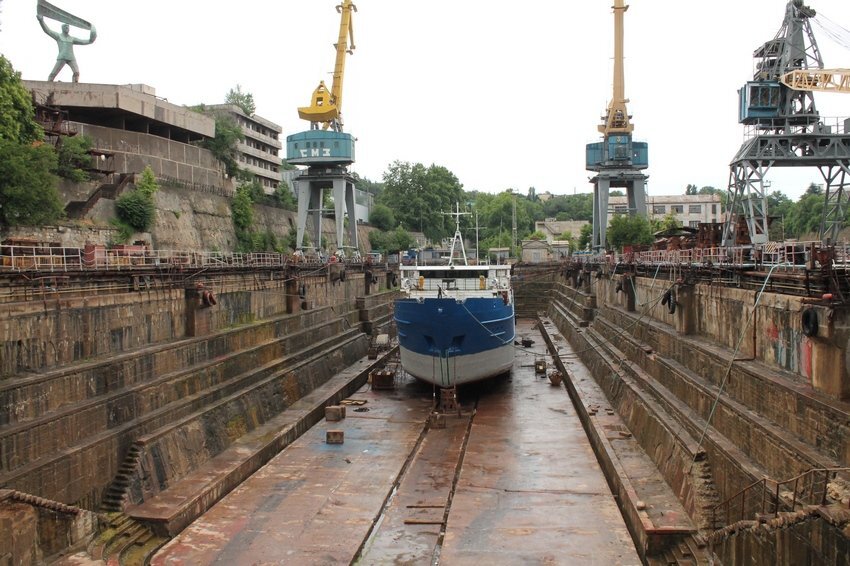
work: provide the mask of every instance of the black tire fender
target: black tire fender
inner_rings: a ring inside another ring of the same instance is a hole
[[[803,334],[808,337],[813,337],[818,335],[818,327],[819,325],[817,311],[813,308],[809,308],[804,310],[801,317],[801,323]]]

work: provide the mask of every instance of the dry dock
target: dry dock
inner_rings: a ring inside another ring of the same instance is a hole
[[[640,564],[640,558],[566,390],[535,373],[534,361],[546,357],[544,340],[529,321],[519,321],[518,333],[535,341],[530,348],[518,348],[513,375],[460,391],[461,411],[447,415],[445,428],[429,419],[433,396],[431,388],[401,376],[394,391],[375,391],[366,386],[349,399],[363,405],[349,405],[342,422],[322,422],[301,437],[158,552],[152,564],[327,564],[350,563],[375,564]],[[343,431],[344,444],[326,444],[328,429]]]

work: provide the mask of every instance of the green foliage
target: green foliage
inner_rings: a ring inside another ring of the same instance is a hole
[[[154,195],[159,187],[154,173],[150,166],[146,166],[139,180],[135,185],[135,189],[124,193],[117,199],[115,204],[117,216],[120,222],[136,231],[142,232],[149,230],[155,217],[155,210]]]
[[[670,212],[665,215],[665,216],[658,220],[651,220],[650,223],[652,232],[674,230],[682,227],[682,223],[677,219],[674,213]]]
[[[225,115],[217,115],[215,117],[215,137],[212,139],[207,139],[202,142],[201,146],[211,151],[216,158],[224,164],[227,174],[232,177],[236,177],[239,171],[237,158],[239,153],[237,144],[245,138],[239,126],[232,117]]]
[[[393,253],[411,249],[415,243],[413,236],[407,231],[400,227],[390,232],[375,231],[369,232],[369,239],[372,250]]]
[[[294,170],[298,168],[294,165],[289,163],[286,159],[282,159],[281,162],[281,170],[284,171]]]
[[[59,219],[63,214],[64,209],[56,188],[57,178],[51,172],[56,169],[56,155],[51,147],[44,145],[36,147],[0,138],[0,225],[5,226],[50,224]]]
[[[539,241],[542,240],[546,240],[546,235],[539,231],[535,231],[530,234],[526,239],[531,240],[535,240]]]
[[[373,207],[373,208],[369,216],[369,223],[375,227],[382,231],[388,231],[396,226],[395,216],[390,208],[384,205],[378,204]]]
[[[609,223],[607,231],[607,238],[611,247],[622,251],[623,246],[628,245],[642,245],[651,244],[653,240],[650,223],[647,218],[640,215],[615,215]]]
[[[698,194],[698,190],[697,186],[692,184],[688,184],[685,191],[685,195],[696,195]]]
[[[250,230],[253,223],[253,201],[251,195],[251,186],[244,184],[237,187],[231,206],[232,219],[240,251],[249,251],[254,247],[253,235]]]
[[[546,202],[543,206],[545,217],[554,217],[558,220],[578,220],[591,221],[593,206],[592,194],[588,193],[581,194],[556,196]]]
[[[112,243],[124,243],[128,242],[136,230],[127,223],[117,218],[110,219],[110,224],[114,227],[118,229],[118,233],[116,241]]]
[[[63,137],[57,147],[57,153],[58,157],[57,166],[57,174],[61,177],[76,182],[84,182],[90,180],[90,176],[85,169],[91,167],[92,161],[92,157],[89,153],[92,147],[92,140],[87,136],[74,136],[70,137]]]
[[[141,193],[153,202],[153,196],[158,191],[159,187],[154,173],[150,166],[146,166],[141,175],[141,179],[136,184],[136,190]]]
[[[433,165],[427,168],[420,163],[412,164],[405,162],[395,161],[383,175],[384,189],[379,198],[379,202],[389,207],[394,213],[398,222],[405,228],[422,232],[431,240],[438,240],[453,234],[454,226],[446,222],[442,213],[452,211],[457,203],[463,201],[462,186],[455,175],[445,167]]]
[[[822,220],[825,201],[825,196],[819,187],[812,185],[800,198],[796,204],[790,210],[788,215],[785,219],[785,236],[790,237],[801,238],[808,235],[818,235]]]
[[[586,224],[582,226],[578,242],[578,250],[587,250],[591,244],[592,238],[592,224]]]
[[[273,196],[277,204],[286,210],[297,211],[297,201],[293,192],[286,181],[282,181],[277,188]]]
[[[355,172],[353,175],[355,179],[355,187],[359,190],[367,192],[375,196],[376,197],[380,195],[384,188],[384,184],[382,183],[372,181],[367,178],[361,178]]]
[[[251,116],[255,113],[256,107],[252,93],[242,92],[241,85],[237,84],[235,89],[231,89],[227,94],[224,101],[228,104],[233,104],[239,107],[246,115]]]
[[[10,61],[0,54],[0,140],[12,141],[17,143],[26,144],[42,140],[43,131],[36,121],[30,93],[22,84],[19,72],[15,71]]]
[[[116,200],[115,205],[116,212],[119,220],[133,228],[136,231],[142,232],[148,230],[152,223],[155,215],[155,209],[153,199],[148,196],[140,190],[136,189],[124,193]]]
[[[505,230],[503,231],[494,233],[481,240],[479,246],[481,250],[488,253],[493,248],[507,248],[511,247],[511,235],[510,231]]]

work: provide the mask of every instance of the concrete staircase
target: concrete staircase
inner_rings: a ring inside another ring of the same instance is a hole
[[[133,183],[136,175],[132,173],[128,174],[122,173],[119,177],[118,181],[113,183],[104,183],[100,185],[92,193],[86,201],[72,201],[67,204],[65,208],[66,216],[70,219],[83,219],[89,213],[99,200],[103,198],[113,200],[117,198],[129,183]]]

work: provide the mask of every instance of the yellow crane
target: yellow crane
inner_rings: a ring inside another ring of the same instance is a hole
[[[332,87],[328,89],[324,81],[320,81],[319,86],[314,90],[310,106],[298,108],[299,117],[311,123],[311,129],[330,129],[341,133],[343,124],[342,115],[342,103],[343,85],[346,56],[355,50],[352,13],[358,10],[351,0],[344,0],[336,8],[341,17],[338,40],[335,45],[336,55]]]
[[[836,92],[850,93],[850,69],[799,69],[784,74],[781,78],[782,83],[793,90],[804,91],[813,91]]]
[[[613,80],[613,96],[609,104],[606,114],[603,118],[604,122],[598,126],[599,132],[605,134],[630,134],[633,130],[633,126],[630,121],[627,108],[628,99],[625,98],[624,61],[624,14],[628,7],[623,0],[615,0],[613,7],[615,18],[615,46]]]

